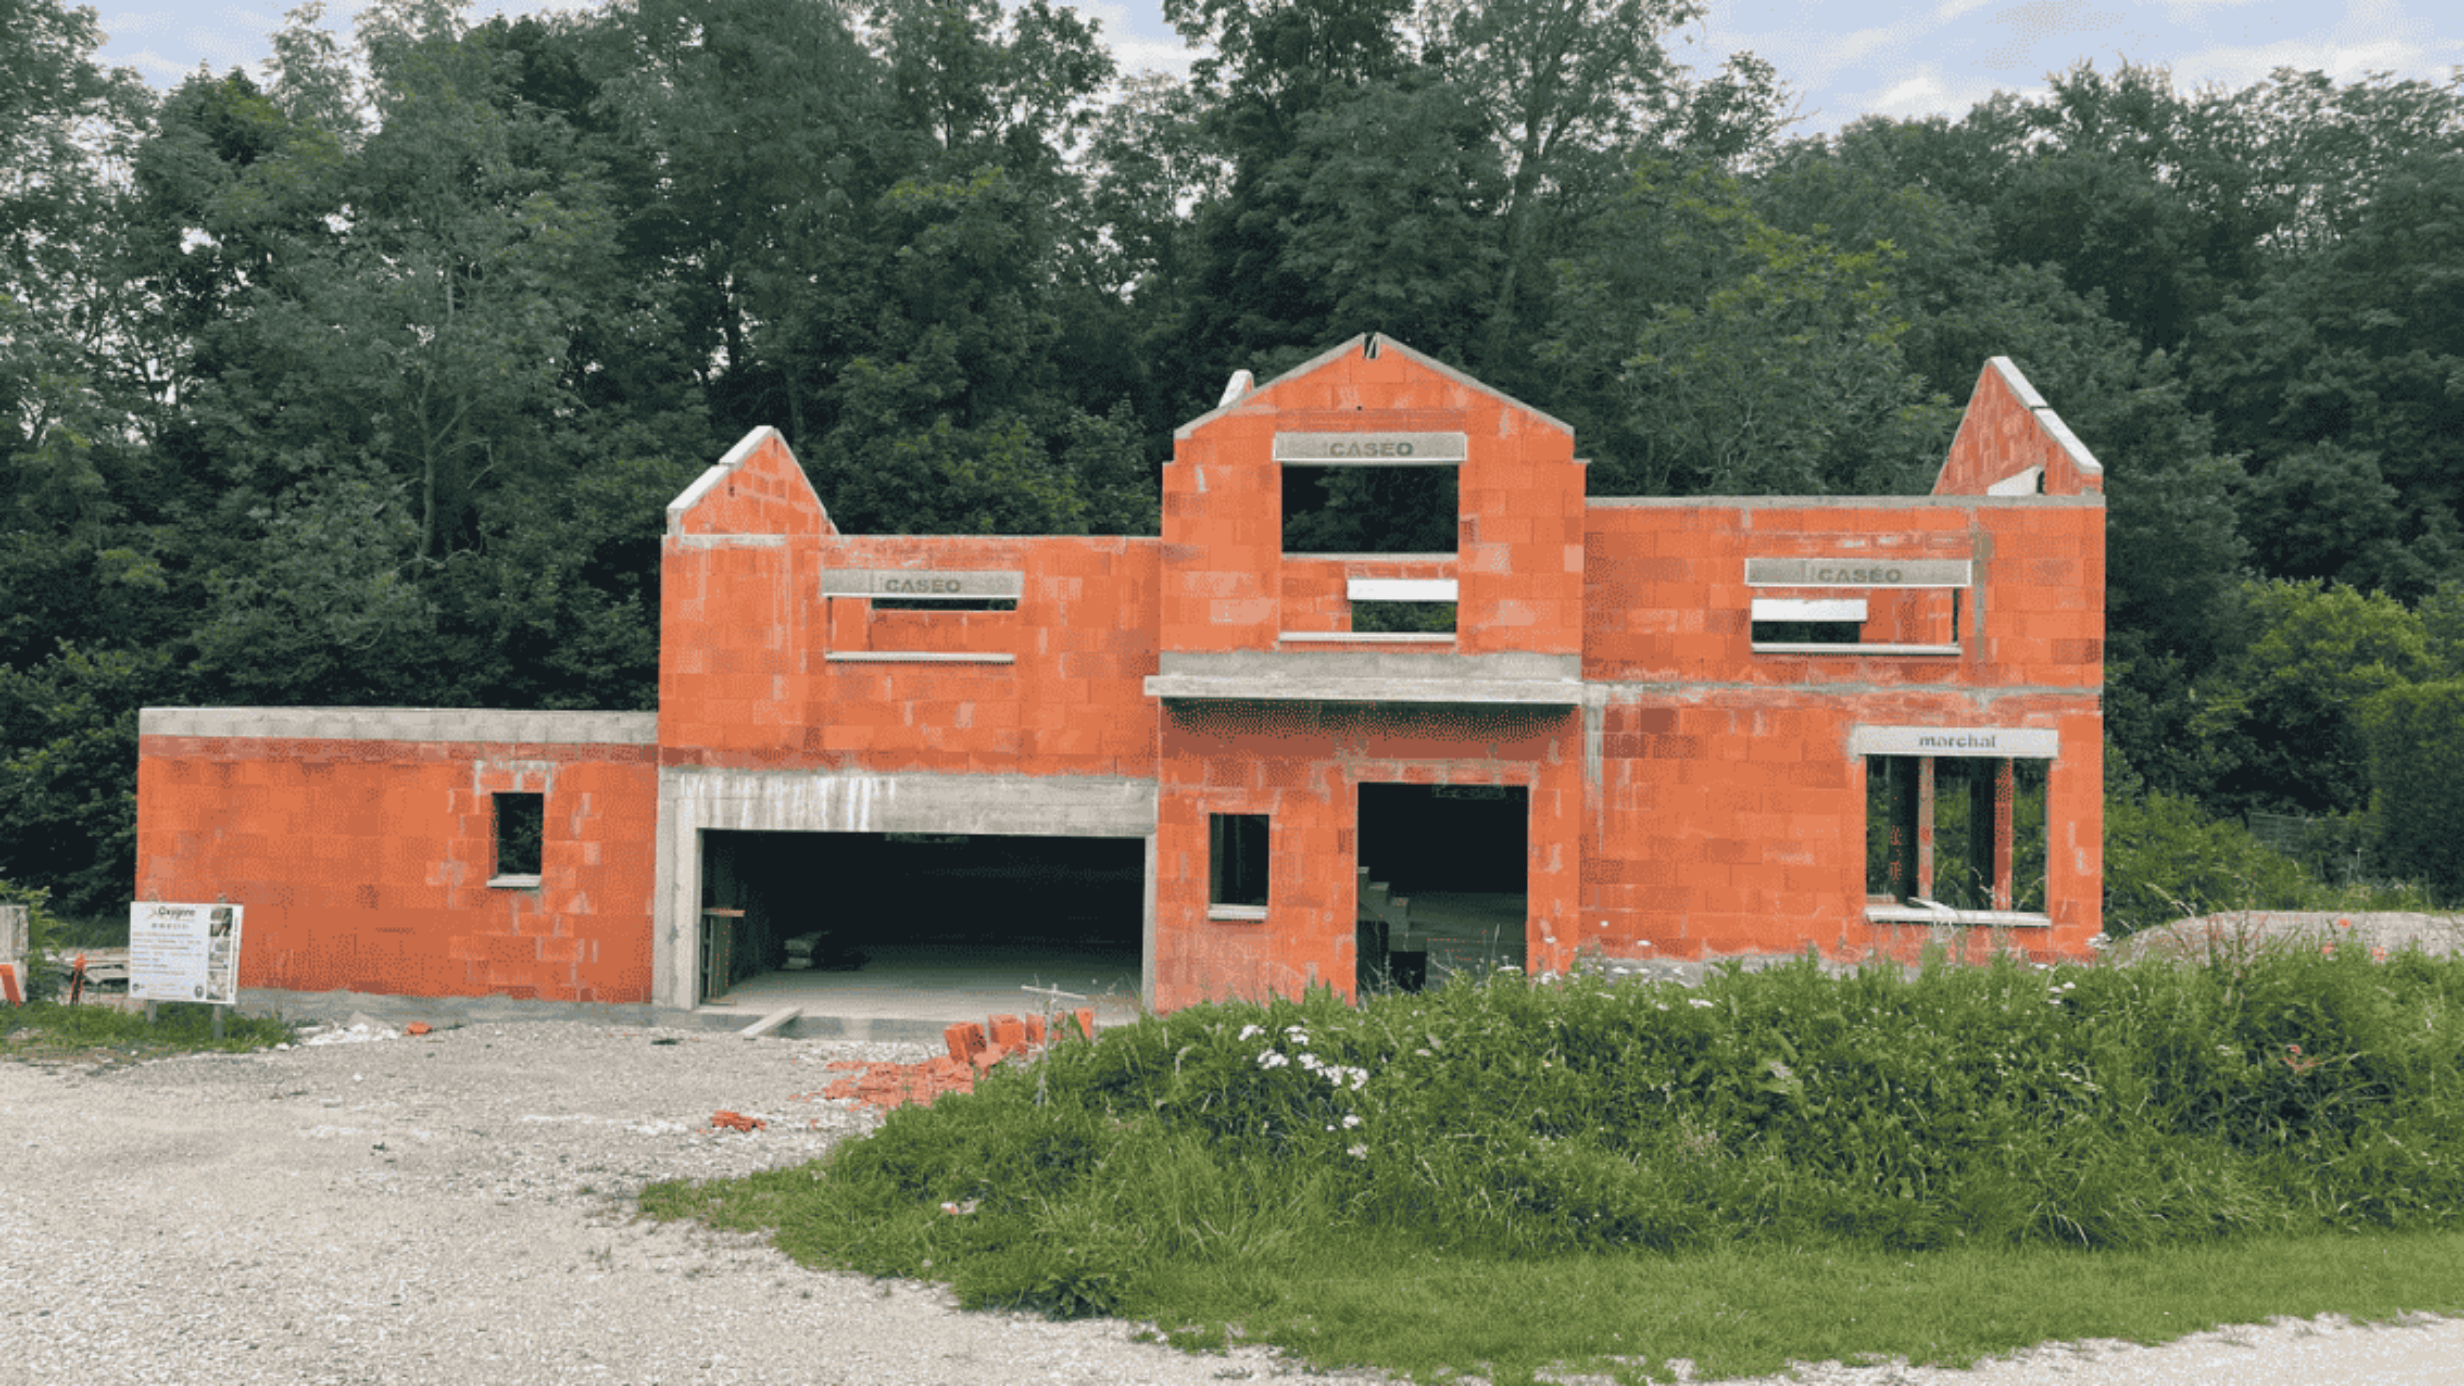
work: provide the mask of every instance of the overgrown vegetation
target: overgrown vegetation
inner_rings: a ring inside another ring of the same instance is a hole
[[[213,1007],[188,1003],[163,1003],[151,1021],[141,1012],[90,1004],[73,1006],[45,1000],[17,1009],[0,1009],[0,1058],[121,1063],[195,1052],[246,1052],[293,1040],[295,1028],[279,1018],[226,1015],[222,1037],[213,1035]]]
[[[1972,1266],[2051,1266],[2054,1251],[2169,1255],[2265,1238],[2464,1232],[2464,962],[2261,948],[2196,965],[2038,966],[2005,957],[1985,966],[1875,966],[1833,977],[1810,960],[1759,973],[1718,971],[1701,986],[1526,981],[1518,975],[1349,1006],[1327,993],[1269,1005],[1194,1006],[994,1074],[971,1097],[903,1111],[823,1164],[706,1186],[657,1186],[643,1197],[652,1214],[774,1230],[780,1247],[805,1262],[949,1281],[967,1304],[1137,1315],[1213,1337],[1228,1323],[1326,1359],[1432,1365],[1426,1349],[1380,1349],[1402,1296],[1370,1297],[1350,1320],[1292,1297],[1343,1268],[1425,1289],[1486,1274],[1651,1277],[1671,1263],[1834,1260],[1845,1268],[1952,1252]],[[1482,1337],[1470,1310],[1444,1334],[1451,1368],[1553,1361]],[[1831,1351],[1908,1351],[1903,1339],[1848,1334]],[[1994,1349],[1958,1334],[1950,1355]]]

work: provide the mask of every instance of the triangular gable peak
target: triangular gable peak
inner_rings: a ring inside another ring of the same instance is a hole
[[[1434,409],[1464,410],[1482,402],[1526,417],[1532,422],[1572,437],[1570,425],[1381,333],[1354,337],[1258,386],[1246,370],[1235,371],[1217,407],[1179,426],[1175,439],[1188,439],[1225,416],[1294,411],[1350,411]]]
[[[1165,648],[1173,650],[1333,650],[1409,644],[1459,654],[1579,651],[1584,474],[1569,425],[1387,337],[1364,334],[1254,388],[1236,371],[1218,407],[1176,430],[1175,457],[1164,473]],[[1330,473],[1352,468],[1451,469],[1451,485],[1401,486],[1433,501],[1451,490],[1455,524],[1441,530],[1426,513],[1380,537],[1334,527],[1371,552],[1341,552],[1308,516]],[[1454,630],[1397,629],[1389,622],[1435,615],[1452,605]]]
[[[2065,496],[2102,493],[2102,466],[2008,357],[1994,357],[1983,370],[1933,490],[1932,495]]]
[[[778,430],[763,425],[752,430],[667,506],[667,533],[670,537],[744,535],[835,536],[837,532],[822,503]]]

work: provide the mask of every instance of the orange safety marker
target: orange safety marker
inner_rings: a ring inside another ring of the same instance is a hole
[[[0,996],[4,996],[7,1004],[14,1006],[23,1006],[25,1001],[17,975],[18,964],[0,964]]]

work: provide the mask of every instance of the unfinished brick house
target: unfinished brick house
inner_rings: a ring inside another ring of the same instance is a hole
[[[911,933],[995,952],[1010,946],[1114,949],[1159,1009],[1222,996],[1416,982],[1471,965],[1566,970],[1582,956],[1694,958],[1803,951],[1850,957],[1940,929],[2073,955],[2099,930],[2104,519],[2099,466],[2006,359],[1987,365],[1932,494],[1906,497],[1593,498],[1566,425],[1388,339],[1358,338],[1261,387],[1237,374],[1218,408],[1182,427],[1164,475],[1162,537],[868,537],[840,533],[777,432],[757,429],[668,507],[657,713],[153,708],[142,717],[138,896],[247,904],[246,988],[694,1005],[751,972],[894,953]],[[1361,499],[1422,506],[1418,527]]]

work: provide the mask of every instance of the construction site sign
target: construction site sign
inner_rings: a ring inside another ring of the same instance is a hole
[[[223,1005],[236,1004],[243,907],[224,903],[190,904],[139,902],[130,907],[129,996],[147,1001],[187,1001]]]

